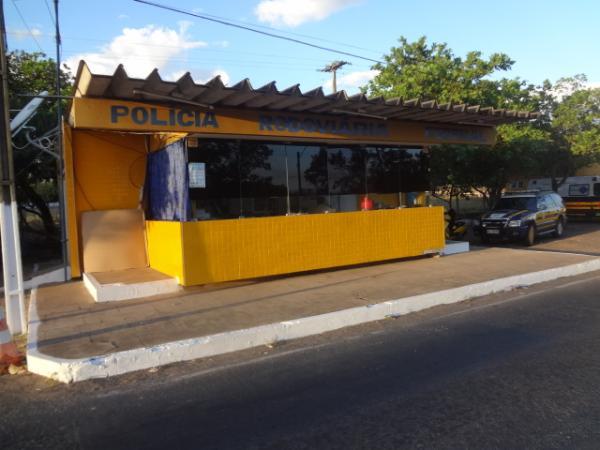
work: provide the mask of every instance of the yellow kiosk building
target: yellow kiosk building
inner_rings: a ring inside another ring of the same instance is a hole
[[[204,84],[195,83],[188,73],[175,82],[163,81],[155,69],[146,79],[131,79],[120,66],[112,76],[93,74],[81,61],[76,76],[74,96],[65,128],[65,155],[68,240],[71,276],[133,268],[148,267],[171,277],[184,286],[269,276],[437,253],[445,246],[443,208],[427,206],[428,177],[427,146],[442,143],[492,144],[495,140],[495,125],[533,117],[532,113],[414,100],[371,98],[361,94],[348,97],[344,91],[326,96],[320,88],[303,93],[297,85],[279,91],[273,82],[255,90],[247,79],[229,88],[217,77]]]

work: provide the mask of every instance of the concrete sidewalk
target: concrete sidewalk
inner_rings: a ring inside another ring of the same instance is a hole
[[[600,256],[600,222],[582,222],[570,221],[567,225],[563,238],[559,239],[541,239],[531,248],[537,250],[543,250],[557,252],[567,252],[591,255]]]
[[[594,256],[600,256],[600,222],[569,221],[565,229],[565,233],[562,238],[558,239],[553,237],[541,237],[536,241],[534,245],[527,249],[532,250],[571,253]],[[519,243],[510,242],[500,243],[495,243],[486,245],[482,244],[480,237],[472,234],[469,238],[471,245],[480,246],[493,246],[503,248],[507,248],[524,249]]]
[[[521,285],[527,285],[600,269],[600,259],[590,256],[500,248],[487,248],[453,256],[384,263],[375,265],[255,281],[182,289],[175,294],[105,304],[95,303],[81,282],[40,287],[31,298],[28,362],[31,371],[66,382],[112,375],[169,363],[239,350],[276,341],[297,338],[415,311],[438,305],[451,303]]]

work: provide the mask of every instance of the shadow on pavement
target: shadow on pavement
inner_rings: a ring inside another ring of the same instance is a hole
[[[501,242],[486,244],[482,243],[479,236],[472,234],[468,237],[473,251],[478,248],[495,247],[515,248],[527,250],[566,253],[573,253],[596,256],[600,256],[600,222],[569,222],[566,227],[564,236],[561,238],[557,238],[550,236],[540,236],[534,246],[529,247],[513,242]]]

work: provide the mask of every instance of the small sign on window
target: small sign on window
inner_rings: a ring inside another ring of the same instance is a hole
[[[188,162],[189,186],[191,188],[206,188],[205,163],[201,162]]]
[[[570,185],[569,186],[569,196],[584,196],[589,195],[589,185],[587,184],[572,184]]]

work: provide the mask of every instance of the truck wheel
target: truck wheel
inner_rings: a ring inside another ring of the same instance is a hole
[[[535,225],[531,224],[528,227],[524,242],[525,246],[531,246],[535,243],[536,235],[536,229]]]
[[[559,238],[563,236],[564,232],[564,222],[562,218],[559,218],[555,226],[554,233],[553,233],[555,237]]]

